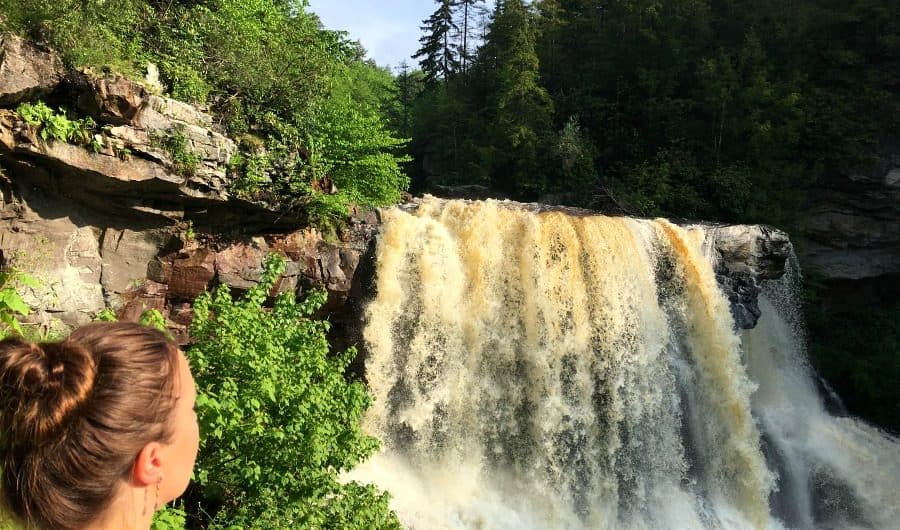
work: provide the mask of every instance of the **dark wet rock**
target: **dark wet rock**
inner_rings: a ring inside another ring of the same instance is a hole
[[[864,170],[828,179],[811,194],[807,225],[804,232],[806,242],[801,248],[804,263],[813,268],[824,278],[830,280],[859,279],[900,274],[900,153],[883,157]]]

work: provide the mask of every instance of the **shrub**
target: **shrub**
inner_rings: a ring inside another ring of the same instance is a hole
[[[201,155],[192,151],[189,146],[187,137],[184,132],[183,128],[175,128],[161,138],[161,145],[168,153],[170,157],[172,165],[172,170],[177,174],[184,176],[190,176],[195,174],[199,168],[202,161]]]
[[[20,294],[21,287],[39,288],[40,284],[36,279],[31,276],[13,269],[5,272],[0,272],[0,339],[12,333],[22,335],[24,330],[18,319],[21,316],[29,316],[31,309]]]
[[[186,506],[189,518],[198,519],[199,526],[213,528],[348,528],[397,529],[399,524],[387,505],[387,495],[370,486],[340,483],[337,476],[370,455],[378,446],[377,440],[362,433],[358,422],[371,401],[362,382],[346,380],[344,373],[356,352],[352,350],[329,355],[326,337],[328,323],[310,317],[325,302],[325,292],[312,291],[304,302],[297,302],[292,291],[277,296],[271,309],[262,307],[285,266],[281,257],[269,256],[260,284],[250,289],[242,299],[234,300],[226,286],[197,298],[191,333],[196,343],[188,350],[198,387],[197,405],[202,437],[196,477],[200,485],[199,500]]]
[[[18,114],[30,125],[38,129],[40,138],[46,141],[50,139],[63,142],[69,142],[81,144],[88,144],[92,139],[91,131],[97,124],[89,117],[73,120],[68,118],[65,112],[61,109],[56,113],[43,102],[39,101],[33,104],[29,103],[22,103],[17,109]]]
[[[303,127],[308,133],[306,144],[311,153],[310,164],[314,171],[313,178],[330,177],[337,188],[343,209],[350,203],[372,206],[380,206],[399,202],[402,192],[409,187],[409,179],[400,166],[412,159],[397,152],[406,144],[408,140],[396,138],[386,127],[384,122],[374,109],[359,105],[348,97],[331,97],[318,106],[307,117]]]

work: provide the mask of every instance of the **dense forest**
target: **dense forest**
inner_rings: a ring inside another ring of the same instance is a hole
[[[16,32],[60,51],[67,65],[144,80],[158,70],[160,87],[170,96],[210,109],[222,129],[239,142],[239,153],[229,162],[230,192],[237,197],[307,214],[309,221],[327,229],[338,226],[352,205],[381,206],[397,203],[404,194],[474,185],[478,195],[565,204],[630,215],[770,224],[802,234],[807,193],[832,177],[872,165],[900,136],[900,10],[897,0],[708,1],[704,0],[497,0],[490,9],[483,0],[436,0],[434,13],[422,22],[420,51],[394,71],[368,60],[363,44],[326,28],[302,0],[0,0],[0,30]],[[201,402],[201,421],[213,441],[201,451],[199,485],[189,492],[188,527],[311,527],[396,528],[384,495],[370,487],[339,484],[336,475],[373,452],[378,443],[360,433],[357,421],[369,403],[361,388],[340,379],[350,357],[326,357],[325,328],[306,319],[322,301],[282,302],[275,314],[259,309],[266,292],[256,289],[245,302],[234,302],[226,292],[203,300],[203,309],[228,315],[236,331],[272,325],[269,337],[256,336],[255,353],[292,347],[306,352],[326,389],[281,438],[258,438],[269,427],[263,422],[251,433],[228,423],[222,410],[243,407],[256,415],[268,396],[263,385],[253,402],[241,403],[230,388],[215,388],[221,399]],[[900,431],[900,378],[900,302],[823,315],[817,302],[823,286],[810,270],[807,291],[812,358],[817,369],[844,396],[851,411],[894,431]],[[243,361],[232,337],[216,337],[209,322],[199,318],[194,330],[201,345],[192,354],[200,367],[199,382]],[[344,436],[341,448],[320,446],[297,475],[284,472],[295,462],[279,460],[265,449],[324,439],[337,433]],[[156,528],[182,528],[184,512],[165,511]],[[291,367],[274,368],[272,359],[261,367],[290,379]],[[222,455],[230,444],[244,452],[233,461]],[[299,383],[287,386],[291,399],[303,399]],[[52,107],[69,113],[64,101],[48,101]],[[263,372],[251,374],[267,386],[272,381]],[[853,333],[838,333],[837,318]],[[350,403],[339,411],[337,393]]]
[[[898,131],[898,25],[895,3],[872,1],[729,2],[679,1],[606,2],[579,0],[498,1],[487,19],[477,16],[481,2],[442,0],[426,25],[420,57],[421,72],[400,72],[397,86],[420,83],[408,123],[398,124],[402,136],[410,136],[416,184],[482,184],[517,198],[536,199],[551,193],[572,204],[605,208],[613,204],[628,213],[791,225],[804,190],[816,185],[817,180],[866,162],[878,154],[879,142]]]

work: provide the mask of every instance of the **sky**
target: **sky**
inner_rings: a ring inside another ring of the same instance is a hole
[[[422,21],[429,17],[438,5],[433,0],[309,0],[309,10],[317,14],[327,29],[348,31],[350,38],[360,40],[369,57],[375,60],[378,65],[395,67],[404,59],[412,66],[418,62],[410,57],[420,48],[418,40],[422,34],[420,28]]]
[[[351,38],[360,40],[369,57],[375,60],[378,65],[395,67],[405,58],[410,65],[417,62],[409,57],[419,49],[420,26],[423,20],[429,17],[436,6],[434,2],[427,0],[309,0],[309,10],[317,14],[327,29],[348,31]]]

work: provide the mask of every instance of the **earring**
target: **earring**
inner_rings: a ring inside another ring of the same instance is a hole
[[[162,481],[162,477],[160,477],[156,485],[155,492],[154,512],[158,511],[160,506],[159,505],[160,486]]]
[[[144,500],[142,512],[142,516],[146,516],[147,512],[148,496],[148,488],[144,488]]]

